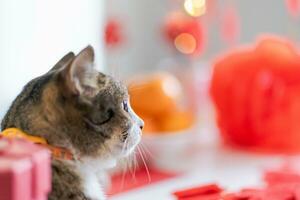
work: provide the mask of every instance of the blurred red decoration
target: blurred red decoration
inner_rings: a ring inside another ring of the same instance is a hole
[[[0,200],[43,200],[47,199],[48,194],[51,190],[51,161],[50,152],[46,149],[23,140],[19,139],[12,140],[4,138],[3,139],[0,134]]]
[[[286,5],[289,13],[290,13],[291,16],[296,17],[299,15],[300,11],[300,4],[299,0],[285,0]]]
[[[296,200],[300,199],[300,176],[299,172],[291,171],[287,171],[284,169],[278,169],[280,170],[269,171],[264,174],[265,178],[266,186],[259,188],[246,188],[234,193],[229,193],[217,185],[213,184],[205,185],[186,190],[182,190],[174,193],[178,200],[241,200]]]
[[[212,80],[210,89],[217,113],[217,122],[223,137],[226,142],[235,146],[250,148],[260,151],[270,151],[276,153],[291,153],[300,151],[300,73],[300,57],[294,46],[288,41],[282,38],[269,36],[261,39],[255,47],[236,50],[219,59],[215,62]]]
[[[186,16],[182,14],[177,13],[173,13],[169,16],[168,16],[164,25],[163,30],[165,36],[168,42],[176,49],[182,53],[191,55],[196,56],[200,55],[203,52],[205,44],[205,33],[204,28],[202,24],[199,19]],[[180,37],[182,36],[188,36],[186,37]],[[179,42],[176,42],[176,38],[177,40]]]
[[[111,185],[107,193],[109,196],[118,194],[130,191],[131,190],[144,187],[149,185],[152,184],[173,178],[179,175],[180,174],[161,171],[152,167],[148,169],[145,167],[138,167],[134,173],[134,178],[131,171],[124,172],[120,172],[115,174],[111,177]],[[151,178],[151,181],[148,180]]]
[[[209,0],[207,1],[206,2],[206,12],[204,16],[208,22],[213,22],[213,19],[217,16],[218,12],[218,8],[217,4],[218,4],[216,0]]]
[[[123,41],[124,40],[121,29],[121,23],[114,19],[109,19],[107,23],[105,29],[105,41],[107,46],[110,47],[115,47],[120,45]]]
[[[223,189],[222,189],[218,186],[216,184],[212,184],[210,185],[206,185],[189,189],[178,191],[177,191],[173,193],[178,199],[192,199],[195,197],[201,198],[201,199],[205,197],[220,197],[221,192],[222,194]]]
[[[240,22],[239,17],[235,8],[231,7],[224,10],[224,13],[221,19],[221,28],[220,32],[221,34],[221,38],[228,44],[234,44],[237,40],[239,36],[240,32]]]

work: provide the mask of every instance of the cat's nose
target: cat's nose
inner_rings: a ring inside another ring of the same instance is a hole
[[[144,127],[144,121],[142,120],[140,120],[140,126],[139,126],[142,131]]]

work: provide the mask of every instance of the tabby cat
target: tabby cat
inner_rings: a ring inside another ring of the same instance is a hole
[[[129,101],[129,97],[126,87],[112,77],[96,71],[94,67],[94,51],[92,47],[88,46],[75,56],[72,52],[63,57],[49,72],[39,77],[34,79],[27,84],[12,104],[4,118],[1,125],[2,130],[13,127],[18,128],[31,135],[45,138],[50,145],[68,149],[73,155],[74,159],[70,160],[64,159],[52,158],[52,191],[49,196],[49,200],[103,200],[105,197],[100,181],[107,169],[115,166],[117,160],[125,157],[132,153],[139,142],[141,138],[141,131],[143,127],[143,122],[134,112],[130,106]]]

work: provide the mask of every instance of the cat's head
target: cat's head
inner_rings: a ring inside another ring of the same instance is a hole
[[[93,47],[89,46],[76,55],[70,53],[63,58],[55,67],[46,74],[33,80],[25,86],[23,90],[11,106],[2,123],[2,129],[12,127],[16,127],[22,129],[30,134],[44,137],[51,145],[62,146],[70,149],[79,156],[104,157],[114,157],[116,158],[125,156],[132,152],[141,139],[141,130],[143,127],[143,121],[135,114],[130,105],[129,100],[129,96],[126,87],[120,82],[109,76],[95,70],[94,65],[94,52]]]

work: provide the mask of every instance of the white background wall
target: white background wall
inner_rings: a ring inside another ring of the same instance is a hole
[[[91,44],[95,47],[97,58],[98,68],[103,67],[103,46],[102,42],[103,12],[103,0],[8,0],[0,0],[0,121],[9,105],[25,84],[27,82],[33,78],[46,72],[65,54],[70,51],[77,52],[89,44]]]
[[[77,52],[88,44],[92,44],[96,47],[98,67],[103,66],[104,55],[108,62],[106,66],[112,68],[114,74],[125,74],[129,75],[133,72],[156,68],[162,60],[171,56],[169,49],[164,40],[161,33],[161,27],[164,17],[169,12],[177,9],[184,0],[74,0],[0,0],[0,120],[10,103],[21,89],[23,85],[31,79],[47,71],[61,57],[70,50]],[[257,34],[264,32],[272,32],[287,35],[299,39],[300,33],[300,26],[288,16],[283,0],[261,0],[243,1],[235,0],[242,23],[241,42],[248,42],[253,41]],[[122,47],[110,51],[105,55],[103,51],[102,36],[103,19],[104,13],[119,19],[123,26],[126,40]],[[219,39],[217,23],[213,23],[208,33],[209,37],[209,45],[205,54],[201,59],[209,59],[217,54],[224,48],[224,44]],[[218,0],[222,6],[230,1]]]
[[[108,57],[108,63],[115,70],[117,68],[120,74],[129,74],[133,71],[141,71],[145,69],[150,70],[160,65],[162,60],[171,56],[172,54],[162,35],[162,31],[161,27],[164,21],[164,17],[172,11],[182,10],[184,0],[129,0],[125,1],[119,0],[109,0],[107,3],[108,15],[117,18],[123,24],[126,40],[124,45],[116,50],[111,51]],[[220,7],[217,12],[217,19],[209,23],[208,38],[208,45],[204,55],[199,59],[209,60],[225,49],[226,45],[220,40],[218,19],[220,20],[222,11],[228,3],[234,2],[237,7],[237,11],[241,21],[241,36],[239,41],[242,43],[254,41],[257,35],[264,33],[272,33],[285,35],[294,39],[300,39],[300,32],[299,19],[295,22],[288,14],[284,0],[217,0]]]

